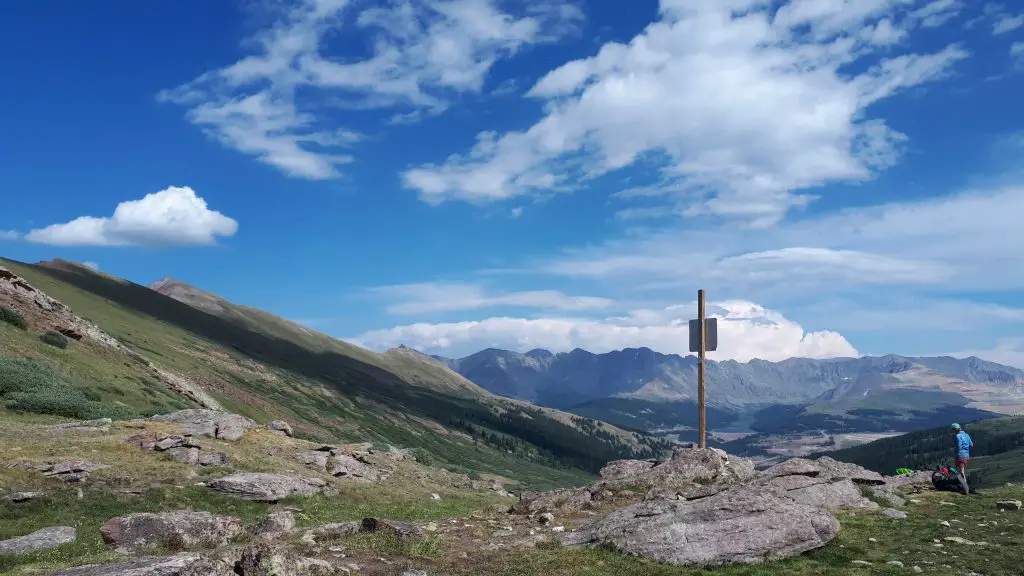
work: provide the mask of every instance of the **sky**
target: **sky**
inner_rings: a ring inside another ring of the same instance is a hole
[[[55,0],[0,3],[0,63],[5,77],[0,110],[0,255],[25,262],[64,258],[146,285],[166,275],[376,350],[403,345],[454,358],[485,348],[606,351],[642,345],[666,353],[687,353],[686,321],[696,316],[696,290],[706,289],[708,314],[719,318],[719,348],[709,358],[738,360],[895,354],[978,356],[1024,368],[1024,4],[954,0],[561,0],[543,3],[507,0],[268,0],[88,2]]]

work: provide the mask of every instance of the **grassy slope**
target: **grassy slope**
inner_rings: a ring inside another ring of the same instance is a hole
[[[895,436],[836,451],[828,454],[836,459],[856,463],[879,472],[891,474],[897,468],[932,469],[937,466],[951,464],[953,459],[953,439],[947,426]],[[969,468],[979,485],[995,486],[1007,482],[1024,482],[1024,417],[1007,417],[962,424],[971,436],[975,443]]]
[[[5,414],[0,410],[0,462],[84,459],[113,466],[92,473],[87,483],[72,486],[33,471],[0,467],[0,540],[27,534],[46,526],[63,525],[77,528],[79,535],[77,542],[52,550],[29,554],[0,554],[0,574],[39,573],[40,569],[117,560],[100,539],[99,526],[108,518],[133,512],[191,509],[238,516],[250,527],[267,514],[270,506],[219,495],[194,484],[227,473],[228,469],[211,467],[195,470],[156,452],[144,451],[128,446],[123,440],[140,431],[136,423],[117,423],[109,432],[51,431],[44,426],[58,420],[52,417]],[[423,474],[411,465],[399,468],[389,481],[379,485],[340,481],[297,465],[292,454],[309,448],[308,444],[257,428],[247,432],[239,442],[228,442],[206,438],[199,440],[204,449],[225,453],[236,470],[271,472],[294,470],[303,477],[319,476],[342,488],[336,497],[318,496],[290,499],[283,503],[299,505],[303,511],[297,519],[302,526],[357,520],[372,514],[407,520],[433,520],[507,501],[493,495],[456,489],[435,474]],[[29,503],[13,504],[2,497],[6,491],[42,491],[45,495]],[[176,425],[148,423],[143,426],[155,432],[175,433]],[[429,498],[432,491],[441,494],[439,502]]]
[[[510,456],[444,427],[450,417],[496,418],[494,405],[507,404],[497,398],[486,404],[475,398],[425,386],[416,387],[382,367],[335,353],[310,351],[288,340],[278,340],[233,324],[156,293],[150,289],[80,269],[50,269],[3,261],[4,265],[157,364],[194,379],[227,408],[265,422],[278,417],[293,422],[299,435],[326,440],[336,438],[346,441],[381,440],[408,447],[421,447],[432,452],[442,465],[517,478],[534,487],[581,482],[586,476],[577,470],[553,469],[529,447],[520,453],[528,459]],[[89,389],[116,388],[115,398],[144,412],[169,411],[172,397],[163,394],[156,402],[138,389],[149,374],[104,356],[106,352],[76,343],[64,351],[46,347],[30,335],[9,329],[3,336],[0,354],[31,355],[59,365],[63,373],[76,373],[83,365],[91,369],[72,381]],[[521,413],[512,432],[538,432],[533,441],[561,443],[566,451],[582,450],[581,456],[597,460],[625,454],[631,440],[616,448],[553,418],[536,419],[534,415]],[[401,370],[428,383],[441,366],[403,359]],[[377,355],[385,362],[397,363],[394,354]],[[507,423],[492,421],[496,427]]]

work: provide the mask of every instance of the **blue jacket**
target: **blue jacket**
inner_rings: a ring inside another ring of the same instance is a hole
[[[957,454],[958,457],[969,457],[971,448],[973,447],[973,441],[966,431],[961,430],[956,434]]]

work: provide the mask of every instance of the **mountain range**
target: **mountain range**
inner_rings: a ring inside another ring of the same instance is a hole
[[[808,429],[845,430],[915,429],[935,418],[976,419],[999,414],[1015,414],[1024,410],[1024,371],[976,358],[887,356],[823,359],[792,358],[777,363],[756,359],[749,362],[707,361],[706,386],[710,425],[720,429],[739,426],[762,432],[784,432]],[[578,349],[558,354],[538,349],[524,353],[490,348],[460,359],[433,357],[492,393],[602,419],[627,427],[653,431],[691,426],[696,422],[697,357],[662,354],[644,347],[597,354]]]

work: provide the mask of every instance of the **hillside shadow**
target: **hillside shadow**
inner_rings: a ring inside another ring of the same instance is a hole
[[[446,425],[456,419],[498,430],[529,442],[568,464],[593,471],[610,460],[622,457],[647,457],[653,454],[614,445],[549,418],[540,418],[528,409],[509,410],[499,416],[481,403],[470,398],[415,386],[387,370],[335,352],[316,352],[284,339],[255,332],[214,315],[202,311],[141,285],[125,282],[84,270],[18,263],[36,271],[126,308],[170,324],[264,364],[282,369],[328,385],[344,395],[365,399],[404,414],[431,419]]]

